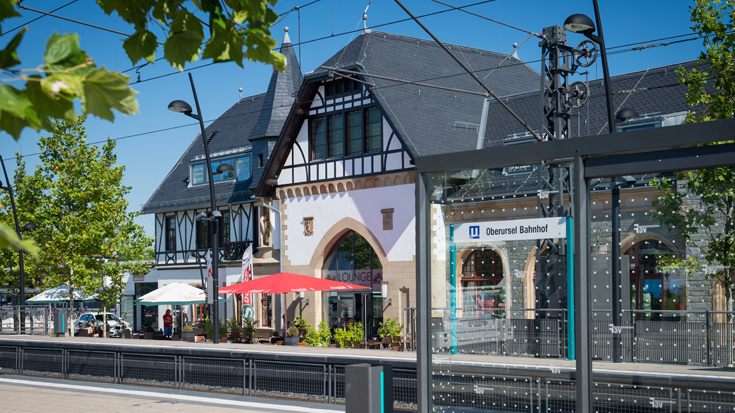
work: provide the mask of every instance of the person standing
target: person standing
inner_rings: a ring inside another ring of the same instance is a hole
[[[171,310],[169,309],[170,310],[166,310],[166,312],[164,316],[163,315],[164,329],[164,336],[171,336],[172,334],[173,317],[171,314]]]

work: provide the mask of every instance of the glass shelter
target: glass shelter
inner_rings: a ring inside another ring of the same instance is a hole
[[[676,224],[690,211],[705,210],[710,200],[687,182],[721,172],[733,183],[735,144],[701,145],[725,140],[735,120],[704,123],[505,147],[417,158],[417,201],[418,376],[419,412],[650,411],[706,411],[706,391],[727,390],[703,379],[662,380],[636,364],[649,363],[664,365],[672,376],[689,374],[693,368],[731,365],[735,358],[732,312],[726,311],[727,283],[720,282],[729,270],[706,254],[713,241],[729,227],[727,213],[715,211],[700,236],[691,237]],[[735,410],[735,392],[713,404]],[[726,199],[735,189],[725,185],[713,193]],[[669,197],[680,203],[672,214]]]

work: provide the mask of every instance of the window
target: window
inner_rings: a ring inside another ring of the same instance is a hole
[[[337,80],[325,83],[325,94],[327,98],[332,97],[359,92],[362,88],[361,84],[349,78],[342,78]]]
[[[272,323],[272,305],[271,294],[262,294],[261,303],[261,313],[262,327],[271,327]]]
[[[206,249],[212,247],[211,240],[210,225],[210,221],[201,220],[196,222],[196,241],[197,249]],[[224,244],[224,242],[229,242],[230,236],[230,216],[229,211],[220,211],[222,216],[217,219],[219,223],[219,238],[218,242],[220,249]]]
[[[172,251],[176,250],[176,217],[165,217],[165,247],[166,251]]]
[[[239,181],[247,180],[251,178],[251,155],[248,153],[239,157],[221,158],[211,160],[212,169],[214,182],[225,181],[231,181],[235,179]],[[201,161],[190,166],[190,179],[191,185],[199,185],[208,183],[208,176],[206,173],[206,161]],[[233,167],[234,171],[229,171],[219,174],[216,173],[217,168],[222,164],[228,164]]]
[[[377,107],[371,107],[365,111],[366,117],[365,147],[366,152],[380,151],[381,148],[382,122],[380,111]]]
[[[463,306],[465,310],[478,311],[482,314],[491,314],[496,313],[500,315],[502,310],[505,306],[505,292],[501,282],[504,276],[502,260],[494,250],[482,248],[475,251],[466,259],[463,265],[461,281],[463,300]]]
[[[258,168],[263,168],[264,164],[263,154],[258,154]]]
[[[363,153],[380,151],[382,147],[382,116],[377,106],[364,109],[354,110],[327,116],[314,117],[310,119],[311,126],[312,160],[355,155]]]
[[[679,315],[661,312],[664,310],[686,310],[686,288],[682,284],[686,282],[685,276],[677,273],[663,273],[657,270],[658,260],[661,256],[673,254],[670,248],[663,242],[656,240],[644,240],[633,245],[625,254],[630,257],[629,265],[630,269],[630,305],[633,310],[652,310],[651,314],[646,312],[636,314],[637,318],[650,321],[673,320],[678,320]]]

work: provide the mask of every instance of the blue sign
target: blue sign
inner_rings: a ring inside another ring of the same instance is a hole
[[[480,237],[480,227],[478,226],[469,226],[469,238],[472,239],[479,239]]]

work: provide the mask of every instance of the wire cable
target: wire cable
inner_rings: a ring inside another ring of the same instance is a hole
[[[20,28],[27,26],[36,21],[46,16],[44,15],[37,17],[27,22],[15,27],[14,28],[0,34],[0,37],[12,32]],[[74,0],[57,8],[51,11],[51,13],[55,12],[78,1],[79,0]]]
[[[497,20],[493,19],[465,10],[461,9],[438,0],[432,0],[432,1],[462,12],[493,22],[497,24],[505,26],[540,38],[544,38],[544,35],[534,32],[525,30]]]

